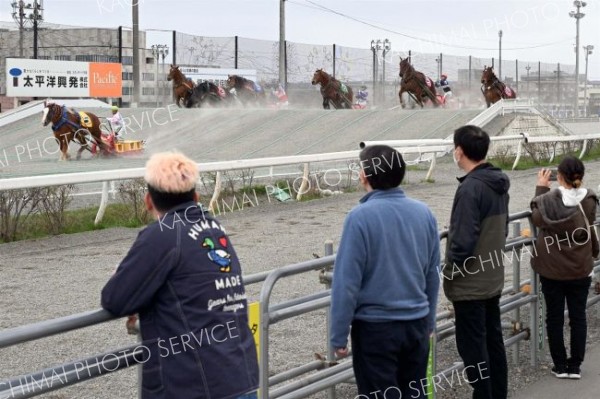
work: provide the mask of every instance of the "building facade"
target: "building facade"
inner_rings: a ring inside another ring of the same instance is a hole
[[[69,27],[44,23],[38,34],[38,59],[69,61],[96,62],[109,62],[118,63],[120,58],[122,63],[122,74],[123,86],[121,98],[103,98],[108,102],[119,103],[123,106],[131,105],[133,93],[133,32],[125,29],[85,28]],[[157,62],[150,49],[146,48],[146,33],[140,30],[140,78],[141,82],[139,106],[154,106],[171,101],[171,83],[166,81],[169,65],[165,65],[162,59]],[[23,32],[23,50],[20,46],[20,32],[15,28],[8,28],[8,24],[0,25],[0,112],[8,110],[28,102],[32,98],[15,98],[6,96],[6,58],[20,58],[22,52],[24,58],[33,58],[33,33],[30,29]]]

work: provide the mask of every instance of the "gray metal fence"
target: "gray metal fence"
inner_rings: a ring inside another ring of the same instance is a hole
[[[270,329],[276,323],[320,309],[327,309],[325,322],[329,325],[330,284],[333,273],[334,258],[332,243],[326,243],[324,257],[309,261],[284,266],[275,270],[244,276],[245,285],[262,283],[260,295],[260,336],[259,353],[260,375],[260,399],[274,398],[291,399],[303,398],[327,389],[329,398],[335,398],[335,385],[353,380],[352,359],[335,359],[327,336],[323,337],[327,345],[327,357],[310,361],[298,367],[270,376]],[[531,212],[525,211],[510,216],[513,232],[504,250],[513,254],[505,267],[512,267],[513,281],[503,289],[500,305],[502,314],[511,313],[513,322],[503,324],[503,328],[510,331],[510,337],[504,341],[507,347],[515,345],[518,349],[513,352],[513,362],[520,362],[519,343],[524,340],[530,340],[530,364],[535,367],[544,355],[543,299],[539,287],[539,277],[530,269],[530,278],[522,280],[520,271],[523,260],[523,251],[535,243],[536,230],[531,221]],[[0,381],[0,398],[29,398],[75,384],[145,362],[144,345],[136,344],[65,364]],[[104,310],[96,310],[0,331],[0,349],[113,320],[114,316]],[[325,289],[309,295],[271,304],[271,295],[276,284],[288,276],[320,271],[319,280],[326,285]],[[438,342],[453,336],[455,330],[452,311],[438,312],[436,332]],[[464,367],[458,360],[452,366],[434,374],[438,376],[448,376]],[[532,233],[528,236],[521,234],[524,221]],[[600,301],[600,296],[588,299],[588,307]],[[600,274],[600,261],[596,261],[594,271]],[[530,321],[527,328],[521,321],[525,315]],[[441,240],[447,238],[447,232],[441,232]],[[522,313],[522,308],[528,309],[527,314]],[[46,383],[49,375],[53,383]]]

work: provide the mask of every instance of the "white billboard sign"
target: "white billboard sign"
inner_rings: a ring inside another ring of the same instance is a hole
[[[227,80],[229,75],[237,75],[256,82],[257,80],[257,71],[249,69],[210,68],[203,68],[191,66],[180,66],[180,71],[185,75],[196,83],[200,83],[202,81],[208,81],[222,87],[227,87]]]
[[[7,58],[6,63],[7,89],[7,96],[18,97],[122,97],[122,66],[118,63],[105,63],[27,59]]]

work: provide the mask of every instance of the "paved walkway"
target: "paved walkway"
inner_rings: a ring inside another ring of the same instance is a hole
[[[581,380],[558,379],[551,374],[549,370],[547,376],[521,390],[517,395],[511,397],[511,399],[543,399],[554,398],[558,399],[571,398],[591,399],[600,397],[600,345],[596,344],[595,346],[587,348],[585,361],[582,366],[582,376]]]

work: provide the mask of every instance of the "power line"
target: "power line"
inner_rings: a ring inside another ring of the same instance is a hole
[[[426,39],[414,36],[387,28],[374,24],[340,12],[321,5],[309,0],[303,0],[315,6],[309,8],[316,8],[342,17],[376,29],[418,41],[441,45],[448,47],[472,50],[497,50],[496,47],[488,48],[490,47],[479,47],[455,45],[434,40]],[[569,38],[553,42],[543,44],[521,47],[506,48],[504,51],[515,50],[522,50],[538,48],[551,46],[573,40]],[[290,2],[298,5],[302,5],[294,1],[288,0]]]

